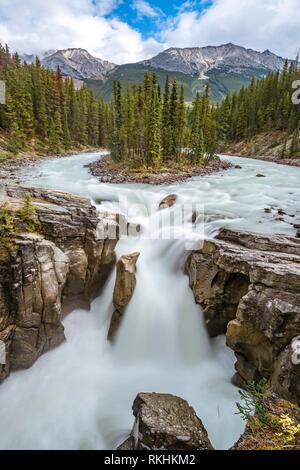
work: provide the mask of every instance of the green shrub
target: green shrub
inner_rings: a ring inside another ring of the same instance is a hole
[[[36,209],[32,201],[32,196],[31,198],[30,194],[26,194],[23,201],[23,205],[19,212],[19,215],[20,219],[24,225],[26,230],[30,232],[34,232],[38,231],[40,227],[40,223],[36,212]]]
[[[8,205],[4,205],[0,212],[0,232],[3,237],[7,237],[11,236],[15,229],[15,225],[16,219],[15,215],[12,210]]]
[[[269,419],[267,407],[264,402],[264,398],[269,395],[269,388],[267,380],[263,379],[258,384],[253,382],[248,385],[247,389],[239,392],[241,397],[242,403],[237,403],[238,412],[246,422],[251,421],[251,420],[255,414],[259,422],[263,425],[267,424]]]
[[[8,155],[4,154],[0,154],[0,163],[1,163],[5,162],[8,158]]]
[[[4,263],[8,262],[9,256],[9,252],[13,245],[12,238],[16,228],[16,218],[14,213],[11,208],[7,204],[0,209],[0,261]]]
[[[0,259],[2,263],[7,263],[9,260],[9,254],[12,249],[16,249],[17,247],[14,243],[14,238],[18,233],[23,231],[30,232],[37,232],[40,228],[40,223],[30,194],[26,194],[24,198],[22,208],[17,211],[15,211],[7,204],[0,208]]]

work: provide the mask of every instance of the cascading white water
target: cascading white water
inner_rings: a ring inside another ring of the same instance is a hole
[[[118,186],[101,184],[82,166],[98,157],[94,153],[42,162],[25,177],[28,183],[82,194],[90,197],[95,201],[106,201],[100,208],[117,210],[117,198],[126,196],[132,221],[142,223],[144,238],[121,240],[116,248],[119,256],[137,251],[141,253],[137,267],[137,286],[132,300],[128,308],[115,345],[111,346],[106,339],[110,318],[113,311],[112,298],[114,274],[109,279],[101,296],[94,301],[90,313],[78,310],[65,319],[67,342],[59,348],[41,357],[31,369],[13,374],[0,388],[0,449],[111,449],[117,446],[131,429],[133,421],[131,406],[136,394],[141,391],[153,391],[176,394],[188,400],[202,420],[215,447],[221,449],[229,448],[243,431],[243,422],[236,412],[237,390],[229,383],[233,373],[234,355],[226,348],[222,337],[210,341],[205,330],[199,306],[195,305],[187,277],[183,275],[186,239],[195,240],[203,235],[191,232],[191,225],[175,227],[180,237],[176,240],[149,240],[146,236],[154,219],[160,216],[163,221],[160,233],[168,227],[168,209],[159,215],[156,209],[160,200],[169,193],[177,193],[180,203],[203,203],[207,212],[216,214],[213,220],[205,225],[205,236],[213,236],[221,226],[239,227],[264,232],[293,233],[292,225],[297,218],[286,216],[286,222],[278,222],[269,214],[264,213],[264,207],[282,208],[287,214],[300,216],[300,169],[246,159],[233,159],[244,167],[240,170],[235,169],[202,178],[195,178],[183,184],[164,187],[133,185]],[[256,173],[264,173],[267,178],[256,178]]]

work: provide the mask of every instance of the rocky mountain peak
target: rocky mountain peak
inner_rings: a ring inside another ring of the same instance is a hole
[[[51,70],[56,70],[58,66],[59,66],[63,75],[69,76],[81,80],[89,79],[102,80],[106,77],[108,73],[116,67],[116,65],[112,63],[93,56],[86,50],[81,48],[71,48],[60,50],[49,56],[43,59],[42,64]]]
[[[242,68],[260,68],[269,71],[281,70],[284,63],[284,59],[268,51],[263,53],[229,43],[218,46],[194,47],[188,48],[171,48],[164,51],[147,61],[142,61],[141,64],[174,72],[179,72],[201,76],[206,72],[213,69],[223,67],[229,67],[238,71]]]

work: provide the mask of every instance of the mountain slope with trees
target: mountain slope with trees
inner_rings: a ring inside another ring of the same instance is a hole
[[[249,87],[243,88],[238,93],[234,93],[225,98],[220,104],[214,107],[214,115],[217,123],[219,148],[224,148],[228,150],[237,148],[242,149],[246,155],[261,155],[266,152],[274,156],[282,159],[300,157],[300,106],[293,103],[292,96],[295,91],[292,84],[300,78],[298,59],[290,64],[286,61],[282,72],[273,73],[261,80],[253,79]],[[262,138],[261,133],[264,133]]]
[[[107,101],[111,100],[114,80],[119,80],[124,88],[128,86],[141,83],[145,74],[155,73],[161,86],[163,86],[167,76],[173,81],[175,79],[184,86],[186,99],[191,102],[198,92],[203,94],[206,84],[209,84],[211,101],[217,102],[221,100],[228,94],[250,84],[253,77],[258,78],[263,78],[269,73],[282,70],[284,63],[284,59],[267,50],[263,52],[259,52],[229,43],[215,47],[171,48],[160,53],[151,59],[131,64],[116,65],[93,56],[83,49],[68,49],[50,53],[43,56],[42,65],[55,71],[58,65],[63,75],[84,81],[88,87],[94,90],[98,96]],[[23,58],[32,64],[33,60],[30,55]]]
[[[115,80],[113,86],[113,97],[110,103],[106,103],[85,86],[78,90],[71,78],[63,77],[59,68],[54,72],[43,67],[38,59],[32,64],[21,63],[18,54],[11,54],[8,48],[0,46],[0,79],[5,81],[7,90],[6,105],[0,105],[0,122],[1,136],[6,146],[1,156],[2,160],[8,155],[34,151],[39,154],[57,154],[76,149],[107,147],[111,153],[111,161],[119,168],[140,168],[155,167],[159,172],[161,167],[173,165],[174,170],[198,165],[204,166],[215,158],[216,152],[232,148],[241,142],[247,145],[265,133],[276,138],[269,146],[280,147],[280,158],[293,158],[299,156],[300,106],[292,103],[293,82],[300,79],[298,60],[291,63],[286,61],[282,72],[277,71],[260,80],[254,78],[250,85],[226,97],[221,103],[215,104],[211,102],[208,84],[202,94],[198,93],[191,104],[187,104],[184,85],[171,76],[164,81],[155,74],[145,74],[142,82],[124,88],[119,80]],[[261,154],[260,148],[254,148],[256,154]]]
[[[35,63],[30,65],[22,64],[17,53],[12,55],[7,47],[0,46],[0,79],[6,82],[6,104],[0,106],[0,123],[1,135],[5,138],[6,146],[5,151],[14,154],[21,152],[31,151],[54,154],[81,147],[104,147],[106,143],[105,131],[107,127],[105,122],[108,118],[108,106],[94,96],[94,92],[84,87],[80,90],[76,90],[72,79],[62,77],[59,69],[55,72],[45,69],[37,58]]]

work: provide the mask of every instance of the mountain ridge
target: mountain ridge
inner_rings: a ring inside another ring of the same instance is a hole
[[[234,68],[241,67],[253,67],[264,68],[275,71],[281,70],[284,64],[285,59],[275,54],[268,50],[261,52],[239,46],[229,43],[218,46],[192,47],[186,48],[170,48],[160,53],[151,59],[139,62],[141,64],[170,71],[176,71],[188,74],[197,74],[201,77],[205,72],[221,66],[230,66]]]
[[[160,83],[163,83],[167,75],[170,75],[170,79],[177,79],[179,83],[184,85],[187,99],[191,101],[197,92],[202,92],[207,81],[210,85],[213,101],[219,101],[230,92],[239,90],[243,86],[247,86],[253,78],[262,78],[269,73],[282,70],[286,60],[267,49],[262,52],[236,45],[232,43],[228,43],[218,46],[193,47],[181,48],[171,47],[161,52],[152,58],[135,63],[118,65],[94,56],[84,49],[80,48],[71,48],[59,50],[42,59],[42,65],[51,70],[56,70],[58,66],[64,76],[68,76],[85,83],[106,99],[110,99],[114,80],[120,80],[123,85],[140,83],[145,73],[157,73]]]
[[[47,57],[42,60],[42,65],[51,70],[56,70],[59,66],[63,75],[70,76],[79,80],[91,79],[104,80],[109,72],[116,68],[116,64],[91,55],[87,50],[80,48],[69,48],[56,51],[55,53]]]

